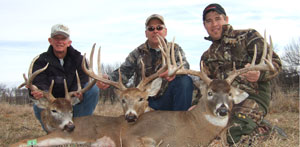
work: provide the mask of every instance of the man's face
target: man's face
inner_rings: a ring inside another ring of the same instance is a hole
[[[72,42],[69,38],[62,35],[56,35],[54,36],[53,37],[48,39],[49,43],[53,46],[54,50],[54,52],[61,53],[65,52],[68,49],[66,48],[70,46]]]
[[[218,13],[215,11],[210,11],[210,12],[206,14],[204,24],[204,26],[206,30],[210,37],[214,40],[219,40],[221,38],[222,32],[222,27],[224,24],[228,24],[228,17]]]
[[[157,19],[151,19],[147,27],[145,32],[146,36],[148,39],[150,45],[158,45],[159,43],[157,37],[159,35],[163,37],[164,38],[166,37],[167,33],[167,28],[163,25],[161,21]]]

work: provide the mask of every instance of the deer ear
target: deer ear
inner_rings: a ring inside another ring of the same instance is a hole
[[[243,90],[237,88],[233,88],[232,86],[231,90],[232,88],[232,92],[234,96],[233,98],[234,104],[238,104],[245,100],[249,95],[248,93]]]
[[[118,98],[120,95],[121,95],[122,91],[116,88],[114,88],[114,91]]]
[[[148,84],[146,88],[148,93],[148,96],[155,96],[157,94],[161,87],[162,82],[162,78],[157,78],[150,83],[152,84]]]
[[[30,100],[33,101],[34,104],[38,107],[42,109],[46,109],[48,107],[49,103],[49,102],[46,97],[45,99],[44,97],[39,99],[39,100],[36,99],[32,97],[30,97]]]
[[[198,80],[193,80],[193,83],[195,86],[196,87],[199,89],[201,94],[204,95],[202,94],[206,93],[207,85],[204,81],[199,78]]]
[[[73,96],[72,98],[71,96],[71,103],[73,106],[79,103],[80,101],[81,100],[77,97]]]

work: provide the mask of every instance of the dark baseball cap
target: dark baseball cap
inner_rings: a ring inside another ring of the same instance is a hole
[[[204,9],[203,14],[203,22],[205,19],[205,17],[207,13],[211,11],[215,11],[220,14],[224,14],[226,17],[226,13],[223,7],[220,5],[216,3],[213,3],[209,5]]]

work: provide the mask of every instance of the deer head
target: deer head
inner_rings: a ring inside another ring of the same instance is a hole
[[[141,59],[142,69],[142,79],[140,83],[139,83],[137,87],[129,88],[123,85],[122,80],[121,72],[119,68],[119,81],[117,82],[109,80],[110,79],[103,78],[101,71],[100,54],[100,49],[99,47],[98,54],[98,74],[95,74],[93,70],[93,58],[94,54],[95,44],[94,44],[91,51],[89,63],[90,67],[88,70],[85,63],[85,60],[83,60],[82,65],[82,67],[86,74],[90,76],[92,78],[100,81],[115,87],[115,91],[119,98],[121,102],[126,120],[129,122],[135,122],[141,114],[150,110],[151,109],[148,105],[148,101],[147,100],[149,96],[155,96],[159,90],[161,85],[162,79],[158,78],[161,73],[165,71],[166,67],[163,61],[163,66],[155,73],[147,77],[145,75],[144,68],[144,64],[142,60]]]
[[[244,100],[248,97],[248,93],[244,92],[244,91],[237,88],[231,86],[232,81],[238,76],[249,71],[257,70],[264,71],[276,71],[272,63],[272,53],[273,55],[272,46],[272,42],[270,37],[270,43],[271,45],[269,53],[266,60],[267,50],[267,44],[264,40],[264,48],[262,56],[259,64],[255,65],[257,50],[255,45],[254,56],[250,67],[244,68],[237,70],[235,69],[235,65],[233,65],[234,69],[230,74],[227,79],[223,80],[219,79],[210,79],[204,70],[203,66],[203,62],[201,62],[201,71],[196,71],[183,68],[181,59],[181,65],[178,66],[175,61],[174,53],[174,49],[173,45],[168,45],[163,42],[161,37],[159,38],[160,46],[162,53],[166,58],[167,68],[168,66],[168,72],[169,76],[176,74],[188,74],[192,75],[197,76],[205,82],[206,88],[200,88],[203,95],[204,100],[208,107],[210,114],[215,117],[227,117],[229,112],[232,108],[232,103],[237,104]],[[179,55],[181,57],[180,52]]]
[[[40,73],[46,70],[49,64],[49,63],[44,67],[32,73],[32,70],[34,62],[40,57],[38,56],[33,59],[33,60],[30,65],[30,67],[28,73],[28,79],[27,79],[25,74],[23,74],[23,75],[25,82],[20,85],[19,88],[25,86],[31,90],[32,91],[40,91],[43,93],[44,97],[39,99],[31,98],[31,99],[39,108],[44,109],[41,113],[41,118],[47,132],[49,133],[55,130],[65,130],[69,132],[73,131],[75,127],[75,126],[72,119],[73,117],[73,106],[80,102],[79,98],[75,97],[74,95],[76,92],[83,93],[90,89],[96,82],[95,80],[89,83],[86,87],[82,89],[81,86],[79,77],[77,71],[76,72],[77,82],[78,86],[78,90],[76,91],[68,92],[67,83],[66,85],[66,80],[64,80],[65,96],[65,98],[56,98],[52,95],[52,91],[54,83],[54,80],[52,80],[51,84],[48,91],[45,91],[41,90],[36,86],[32,84],[33,81],[36,76]]]

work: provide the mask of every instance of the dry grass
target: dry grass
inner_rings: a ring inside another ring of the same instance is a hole
[[[34,116],[33,111],[31,106],[25,105],[10,105],[6,103],[0,103],[0,146],[7,146],[20,140],[27,138],[33,138],[45,135],[39,123]],[[267,119],[273,124],[278,126],[284,130],[288,134],[289,138],[284,140],[279,137],[278,135],[272,136],[272,138],[262,142],[255,141],[252,146],[264,147],[271,146],[282,147],[289,146],[293,147],[295,146],[299,146],[299,99],[289,98],[291,96],[276,93],[276,97],[274,98],[270,108],[270,114],[268,114]],[[99,103],[94,114],[98,115],[113,116],[118,116],[123,113],[121,107],[119,103],[112,104],[108,103],[107,104]]]

